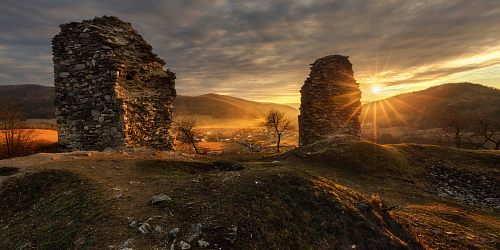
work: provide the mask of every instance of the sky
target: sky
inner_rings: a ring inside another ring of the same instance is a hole
[[[88,1],[56,0],[0,0],[0,85],[17,84],[53,85],[53,70],[51,40],[60,31],[59,24],[91,19],[97,16],[115,16],[131,24],[153,48],[153,52],[166,62],[165,69],[169,68],[177,74],[176,89],[178,94],[194,96],[209,93],[229,95],[255,101],[286,103],[300,103],[300,89],[310,72],[309,65],[319,58],[336,54],[348,56],[353,65],[354,75],[363,93],[362,101],[371,101],[444,83],[469,82],[500,88],[500,1],[494,0],[299,0],[238,1],[234,0],[92,0]]]

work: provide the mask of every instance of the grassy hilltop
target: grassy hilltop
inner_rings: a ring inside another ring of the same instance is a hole
[[[103,249],[109,246],[122,246],[128,239],[128,247],[134,249],[170,249],[172,243],[177,250],[181,241],[196,249],[202,248],[198,240],[210,243],[208,249],[500,249],[500,211],[498,207],[500,180],[500,153],[492,151],[472,151],[415,144],[379,145],[361,140],[350,141],[343,136],[281,154],[250,153],[208,157],[192,155],[184,157],[169,153],[141,150],[125,152],[99,152],[40,155],[11,160],[0,166],[18,166],[20,173],[7,177],[0,176],[0,205],[0,249],[14,249],[25,244],[25,249]],[[150,219],[151,233],[144,235],[128,225],[134,220],[140,225]],[[157,205],[151,205],[151,197],[165,194],[172,199]],[[197,223],[202,225],[201,234],[193,236]],[[459,191],[468,192],[461,187],[470,187],[471,191],[464,199]],[[231,171],[235,163],[244,166],[243,170]],[[179,233],[174,237],[168,232],[179,227]],[[161,232],[154,232],[155,226],[161,226]]]

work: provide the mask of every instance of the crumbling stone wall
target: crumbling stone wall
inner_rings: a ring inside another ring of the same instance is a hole
[[[299,119],[299,145],[308,145],[326,138],[331,135],[340,134],[348,134],[360,137],[361,127],[358,117],[361,112],[361,92],[359,89],[359,84],[355,81],[351,63],[349,61],[347,56],[335,55],[331,55],[316,60],[311,66],[311,72],[301,89],[301,103]]]
[[[101,150],[107,147],[116,148],[131,146],[151,147],[163,150],[171,149],[173,145],[172,140],[168,132],[172,121],[174,100],[176,96],[175,85],[175,73],[162,69],[165,62],[152,52],[152,48],[131,25],[116,18],[104,16],[105,17],[59,25],[62,31],[52,39],[55,86],[55,110],[57,118],[59,142],[62,151],[85,150]]]

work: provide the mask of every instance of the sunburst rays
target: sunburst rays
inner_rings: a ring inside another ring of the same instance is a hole
[[[350,116],[343,124],[338,130],[337,133],[339,133],[344,127],[354,116],[362,107],[362,105],[359,105],[353,112]]]
[[[388,107],[391,108],[392,111],[406,124],[406,126],[412,130],[414,129],[411,126],[402,116],[390,103],[389,101],[385,100],[383,100]]]
[[[376,144],[378,137],[377,130],[383,128],[387,128],[391,129],[391,133],[395,133],[395,128],[394,124],[398,122],[412,131],[416,132],[411,124],[403,114],[406,112],[417,112],[422,114],[423,110],[417,106],[410,104],[411,102],[407,100],[403,101],[401,97],[395,97],[372,102],[371,102],[363,107],[365,108],[361,123],[362,128],[370,129],[367,125],[368,123],[368,117],[373,116],[373,140]],[[440,100],[441,98],[429,95],[425,95],[412,93],[409,93],[404,95],[411,98],[421,98],[427,100]],[[371,133],[369,133],[369,138],[371,141]],[[380,124],[381,117],[384,121]],[[383,123],[387,123],[385,127]]]

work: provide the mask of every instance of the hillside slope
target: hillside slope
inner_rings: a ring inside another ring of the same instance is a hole
[[[213,93],[200,96],[186,96],[178,95],[175,104],[175,115],[208,115],[215,119],[257,119],[262,117],[271,109],[277,109],[285,113],[293,119],[297,117],[299,113],[298,109],[285,105],[273,103],[262,103],[229,96],[214,94]]]
[[[187,116],[206,115],[210,116],[215,119],[233,118],[234,119],[257,119],[261,117],[260,113],[254,110],[233,103],[220,100],[207,96],[196,96],[196,97],[177,95],[174,106],[174,116]]]
[[[211,94],[202,95],[209,97],[220,100],[232,103],[258,112],[262,115],[264,115],[271,109],[277,109],[288,114],[291,117],[297,117],[299,114],[299,109],[286,105],[274,103],[269,103],[257,102],[235,97],[225,95],[221,95],[210,93]]]
[[[6,98],[12,98],[13,101],[22,105],[24,110],[24,113],[27,119],[55,119],[54,106],[54,87],[37,85],[25,84],[27,85],[0,85],[0,102]]]
[[[129,241],[129,248],[140,249],[180,249],[182,244],[189,244],[191,249],[201,249],[202,244],[209,244],[209,249],[395,249],[422,249],[388,213],[383,211],[376,200],[371,200],[358,193],[336,184],[316,174],[291,168],[275,167],[265,167],[259,164],[241,162],[247,169],[238,171],[220,171],[229,168],[235,163],[230,160],[206,161],[202,159],[181,159],[160,153],[153,158],[150,151],[140,154],[129,151],[130,155],[99,153],[74,153],[40,157],[37,161],[46,163],[35,167],[43,171],[23,168],[18,175],[27,177],[15,178],[5,182],[0,192],[1,210],[0,249],[12,249],[26,244],[37,249],[73,249],[80,248],[103,249],[109,246],[120,246]],[[151,197],[168,194],[168,201],[152,205]],[[144,225],[148,233],[140,233],[137,225]],[[81,214],[89,214],[89,218],[82,218]]]
[[[365,120],[365,126],[373,126],[375,116],[377,127],[382,128],[401,126],[410,126],[415,129],[426,129],[439,127],[439,123],[450,116],[459,112],[464,116],[480,114],[484,114],[491,117],[500,118],[500,90],[495,88],[489,87],[483,85],[470,83],[449,83],[410,93],[399,94],[399,95],[363,105],[362,112],[360,119]]]

